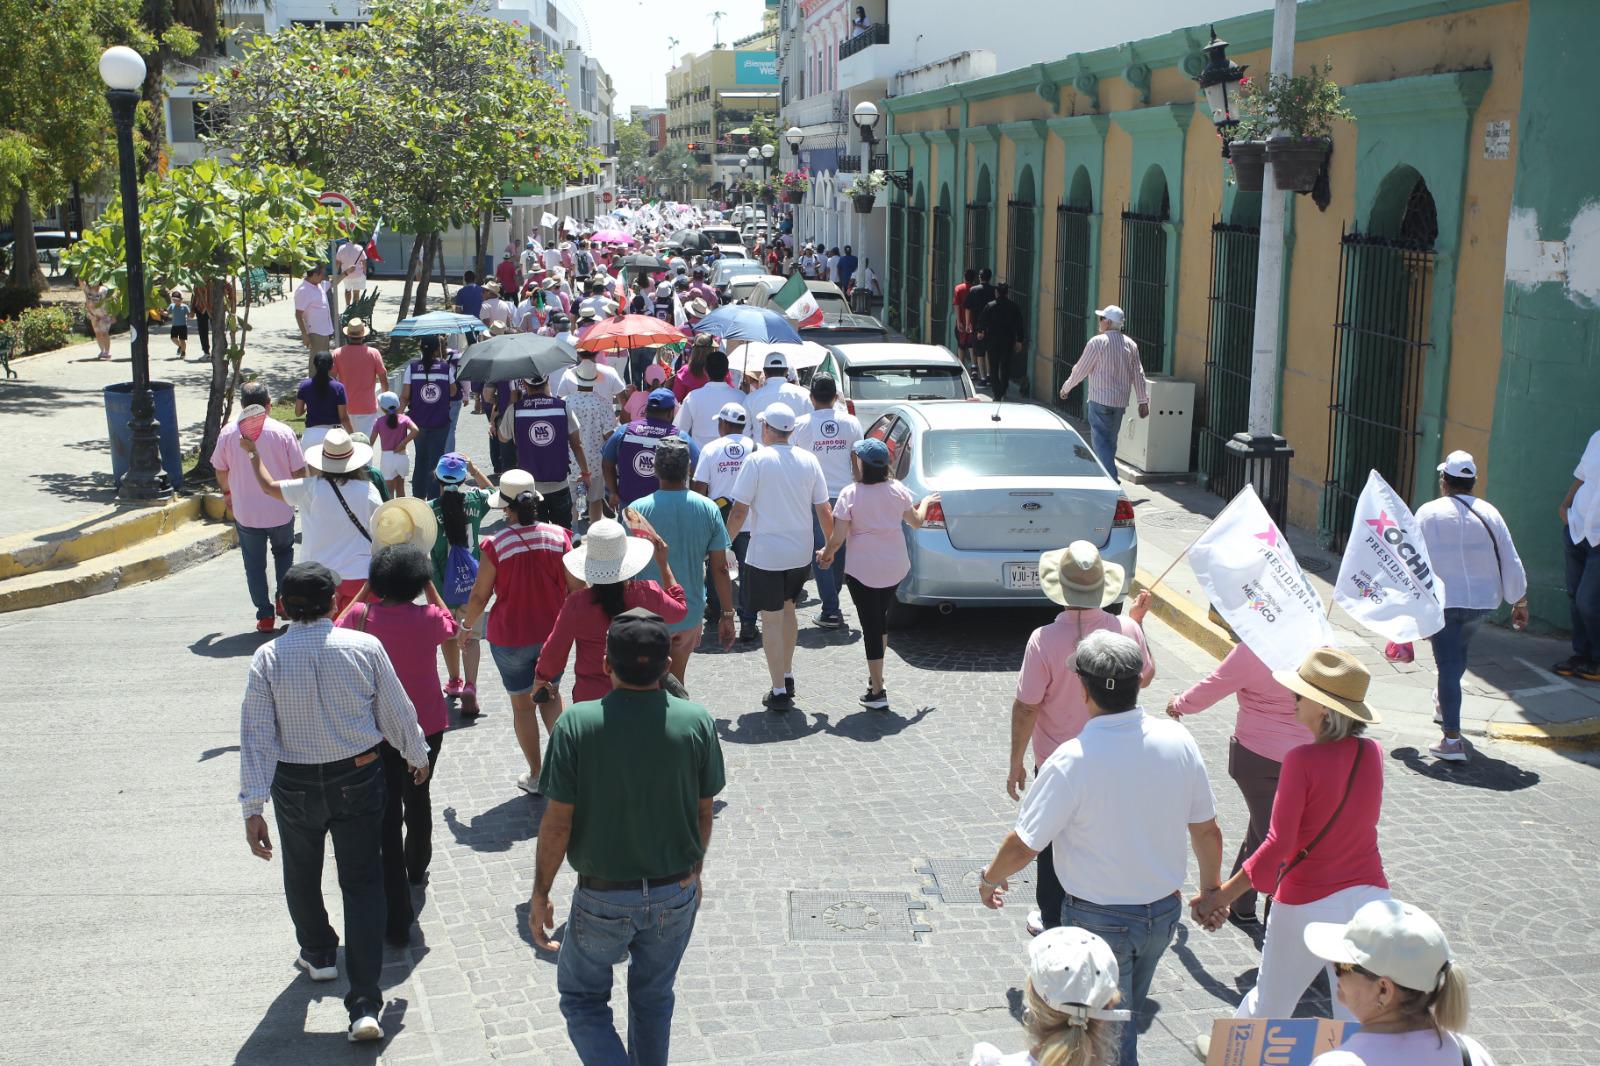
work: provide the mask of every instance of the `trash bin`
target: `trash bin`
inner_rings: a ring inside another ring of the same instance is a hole
[[[103,391],[109,435],[114,482],[119,487],[130,466],[132,443],[131,427],[133,383],[129,382],[106,386]],[[174,490],[182,488],[182,454],[179,446],[174,385],[168,381],[151,381],[155,415],[159,425],[159,452],[161,465],[167,474]]]

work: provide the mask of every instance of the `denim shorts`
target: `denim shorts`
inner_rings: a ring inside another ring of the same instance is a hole
[[[530,692],[535,686],[534,672],[543,645],[504,646],[490,643],[491,654],[508,694],[518,695]],[[552,686],[559,686],[561,674],[552,681]]]

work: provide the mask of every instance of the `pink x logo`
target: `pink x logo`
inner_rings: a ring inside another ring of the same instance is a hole
[[[1276,548],[1278,545],[1279,537],[1277,529],[1270,525],[1265,531],[1255,534],[1255,538],[1262,539],[1269,547]]]
[[[1366,520],[1369,525],[1373,527],[1377,535],[1381,537],[1388,528],[1393,528],[1397,526],[1396,522],[1388,516],[1386,512],[1381,512],[1377,520]]]

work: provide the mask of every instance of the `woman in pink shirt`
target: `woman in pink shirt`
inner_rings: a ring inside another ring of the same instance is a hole
[[[1294,693],[1296,719],[1315,736],[1315,742],[1289,748],[1284,757],[1267,836],[1239,871],[1218,888],[1198,895],[1191,901],[1196,919],[1214,930],[1224,921],[1228,907],[1251,888],[1273,896],[1256,984],[1236,1010],[1237,1018],[1289,1018],[1307,987],[1326,964],[1307,948],[1303,935],[1307,925],[1320,922],[1347,923],[1364,904],[1390,897],[1376,836],[1383,794],[1383,750],[1361,734],[1379,719],[1364,703],[1370,679],[1367,669],[1349,653],[1328,647],[1313,651],[1297,671],[1274,671],[1273,678]],[[1348,1021],[1355,1018],[1347,1006],[1335,1001],[1335,1017]],[[1328,966],[1330,987],[1336,987],[1336,976]]]
[[[1165,711],[1174,719],[1203,711],[1232,694],[1237,697],[1239,710],[1229,747],[1228,772],[1240,790],[1249,811],[1249,823],[1231,872],[1236,874],[1266,838],[1283,759],[1291,748],[1314,741],[1315,737],[1296,717],[1294,693],[1273,679],[1271,670],[1244,644],[1239,642],[1211,674],[1170,700]],[[1242,927],[1257,925],[1257,894],[1252,887],[1231,904],[1229,919]]]

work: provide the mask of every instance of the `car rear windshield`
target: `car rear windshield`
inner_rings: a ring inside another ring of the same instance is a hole
[[[733,228],[715,227],[706,227],[700,231],[715,244],[740,244],[740,238],[738,231]]]
[[[1065,431],[1003,429],[931,430],[923,439],[922,458],[924,473],[930,477],[1070,477],[1099,475],[1101,471],[1092,454],[1080,439]]]
[[[967,396],[960,368],[952,366],[897,366],[873,365],[848,368],[851,399],[859,401],[943,399],[963,399]]]

